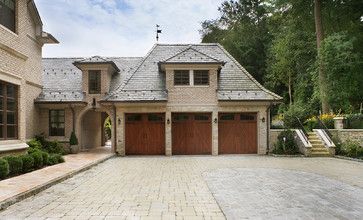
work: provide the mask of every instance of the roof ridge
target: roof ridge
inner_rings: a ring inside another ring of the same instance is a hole
[[[270,91],[263,86],[254,78],[252,76],[235,58],[221,45],[218,42],[218,47],[235,63],[246,75],[250,80],[256,84],[259,88],[273,96],[278,99],[282,99],[282,97],[276,94],[271,91]]]
[[[187,45],[196,46],[212,46],[210,45],[218,46],[218,43],[157,43],[158,46],[189,46]]]
[[[218,62],[223,62],[221,61],[216,58],[212,56],[202,52],[193,47],[193,45],[188,45],[188,47],[178,52],[174,55],[168,58],[161,61],[159,62],[167,62],[167,61],[172,59],[185,52],[191,49],[192,50],[201,54],[205,56]],[[187,46],[186,44],[185,46]]]

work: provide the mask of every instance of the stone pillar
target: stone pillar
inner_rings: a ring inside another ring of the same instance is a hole
[[[124,136],[125,130],[125,116],[124,112],[118,109],[116,111],[116,127],[117,125],[116,134],[116,152],[121,156],[125,156],[125,134]]]
[[[165,155],[167,156],[171,156],[172,154],[172,123],[171,112],[169,109],[166,111],[165,120]]]
[[[212,155],[217,156],[218,154],[218,122],[219,124],[218,115],[218,110],[213,110],[212,115]]]
[[[337,129],[344,129],[344,123],[345,117],[341,116],[338,116],[332,119],[334,119],[334,128]]]

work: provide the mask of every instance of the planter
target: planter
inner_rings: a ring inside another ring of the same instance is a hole
[[[346,118],[342,116],[338,116],[334,118],[334,128],[337,129],[344,129],[344,122]]]
[[[79,151],[79,146],[77,145],[70,145],[70,150],[72,154],[77,154]]]

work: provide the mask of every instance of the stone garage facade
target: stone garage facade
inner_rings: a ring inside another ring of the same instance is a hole
[[[268,148],[269,118],[269,107],[280,101],[281,97],[269,91],[262,86],[219,44],[156,44],[145,57],[102,57],[96,56],[88,58],[43,58],[43,71],[42,76],[43,90],[35,100],[35,104],[39,111],[39,128],[48,138],[67,142],[72,131],[76,132],[82,150],[103,146],[106,140],[103,133],[103,124],[106,117],[110,117],[112,126],[111,138],[113,150],[120,155],[190,155],[209,154],[213,155],[224,154],[265,154]]]

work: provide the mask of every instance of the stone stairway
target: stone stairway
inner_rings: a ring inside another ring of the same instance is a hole
[[[314,132],[308,132],[309,137],[308,138],[308,139],[312,146],[311,152],[310,156],[315,157],[327,157],[331,156],[328,149],[325,147],[323,142],[319,139],[318,135]]]

